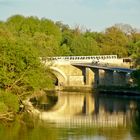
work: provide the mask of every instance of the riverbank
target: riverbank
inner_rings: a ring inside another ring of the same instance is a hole
[[[140,92],[139,91],[135,91],[123,90],[111,90],[101,89],[96,91],[98,91],[98,93],[113,95],[124,96],[140,96]]]
[[[83,85],[85,86],[66,86],[60,87],[56,86],[54,90],[46,90],[47,92],[51,92],[53,93],[57,91],[75,92],[86,92],[84,93],[91,92],[96,91],[96,92],[104,94],[116,95],[123,96],[140,96],[140,92],[139,89],[134,87],[134,88],[129,87],[117,86],[109,86],[111,87],[105,86],[99,86],[96,88],[93,87],[88,85]]]
[[[140,96],[140,92],[138,88],[134,87],[135,88],[127,87],[118,86],[112,87],[114,86],[110,87],[100,86],[95,90],[99,93],[111,95],[126,96]]]
[[[112,86],[108,87],[104,86],[100,86],[96,88],[94,88],[91,86],[66,86],[62,87],[57,87],[53,90],[46,90],[46,92],[53,93],[58,92],[56,91],[72,92],[86,92],[84,93],[92,92],[92,93],[96,92],[100,94],[105,94],[113,96],[127,96],[134,97],[139,96],[140,98],[140,91],[136,88],[125,87],[119,86],[114,86],[116,87]]]
[[[55,88],[53,89],[44,89],[44,91],[51,93],[55,93],[56,91],[60,91],[73,92],[92,92],[93,91],[93,87],[88,85],[78,86],[74,85],[76,86],[55,86]]]

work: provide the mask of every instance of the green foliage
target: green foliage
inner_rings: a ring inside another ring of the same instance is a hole
[[[124,32],[119,29],[115,27],[109,27],[111,28],[107,28],[104,34],[104,39],[102,39],[102,45],[101,43],[102,48],[101,50],[101,54],[105,53],[106,54],[116,54],[120,57],[124,57],[128,56],[128,49],[127,51],[126,47],[129,41],[127,36]]]
[[[33,38],[34,42],[33,40],[33,45],[35,46],[39,53],[40,58],[42,56],[50,56],[59,55],[59,49],[58,42],[55,40],[53,35],[47,35],[44,33],[37,33],[39,32],[35,33],[34,37]]]
[[[0,101],[0,113],[4,113],[8,111],[8,107],[6,106],[4,102]],[[1,97],[0,96],[0,98],[1,98]]]
[[[19,109],[19,101],[17,96],[9,92],[4,92],[3,94],[3,98],[4,104],[8,107],[8,111],[12,111],[17,112]]]
[[[122,31],[115,27],[109,27],[111,28],[107,28],[105,33],[106,37],[106,41],[105,39],[106,42],[104,43],[111,45],[125,46],[128,42],[128,39],[126,35],[124,35],[126,34],[122,32]]]
[[[64,44],[68,46],[70,46],[71,45],[74,38],[74,35],[72,31],[70,30],[64,30],[62,33],[62,37],[61,44],[63,45]]]
[[[19,109],[19,101],[17,96],[9,92],[1,91],[0,94],[0,113],[3,113],[9,111],[17,112]]]
[[[77,38],[76,36],[72,43],[70,47],[70,49],[73,55],[80,55],[78,56],[85,55],[95,55],[99,54],[99,49],[95,40],[89,37],[79,36]]]
[[[22,25],[25,19],[25,17],[21,15],[15,15],[13,16],[9,18],[8,17],[6,24],[9,30],[15,34],[15,35],[20,36],[22,28]]]
[[[59,27],[56,25],[55,25],[53,21],[46,19],[42,19],[40,25],[40,31],[44,33],[49,36],[51,35],[52,36],[56,39],[56,42],[57,40],[59,44],[60,43],[62,36],[62,34]]]
[[[129,47],[129,51],[131,55],[131,56],[135,61],[136,68],[137,66],[139,69],[140,65],[140,40],[135,43],[130,42],[132,43],[128,45],[130,46],[127,47]]]
[[[52,79],[49,75],[49,71],[44,68],[39,59],[39,57],[37,49],[34,49],[34,48],[30,42],[30,40],[28,44],[28,40],[23,40],[19,39],[14,36],[9,32],[4,30],[0,30],[0,54],[1,52],[0,61],[0,88],[4,89],[5,90],[10,90],[19,94],[25,92],[29,91],[29,88],[31,91],[38,90],[45,87],[44,85],[49,86],[50,86],[52,82],[53,84]]]
[[[132,56],[136,59],[138,53],[139,53],[137,44],[140,40],[140,33],[135,32],[135,28],[134,30],[130,25],[124,24],[117,24],[114,26],[110,27],[105,30],[105,32],[97,33],[99,32],[91,32],[90,30],[86,30],[86,32],[82,31],[78,25],[75,29],[69,29],[71,28],[67,25],[66,25],[59,21],[55,23],[52,21],[48,19],[42,18],[43,19],[39,19],[36,17],[25,17],[21,15],[16,15],[7,19],[6,23],[2,22],[0,24],[0,29],[3,29],[13,35],[20,45],[28,46],[32,46],[35,51],[40,55],[38,56],[55,56],[64,55],[62,56],[69,55],[85,55],[108,54],[116,54],[120,57],[125,57]]]
[[[126,56],[127,56],[127,52],[125,48],[121,46],[111,46],[105,45],[101,50],[101,54],[112,55],[118,55],[119,57]]]
[[[63,44],[60,48],[60,52],[61,56],[71,56],[72,54],[72,53],[69,47],[65,44]]]
[[[133,72],[132,72],[131,76],[133,79],[135,84],[137,84],[137,85],[140,90],[140,69],[137,70]]]

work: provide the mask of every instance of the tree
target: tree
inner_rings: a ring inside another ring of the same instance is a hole
[[[96,41],[93,39],[89,37],[85,38],[87,37],[81,36],[77,36],[79,37],[75,37],[70,47],[70,49],[73,55],[81,55],[79,56],[84,55],[95,55],[99,54],[99,47],[97,45]]]
[[[135,63],[137,67],[140,67],[140,41],[136,42],[133,46],[132,56],[131,54],[131,56],[135,59]]]
[[[111,28],[107,28],[105,32],[106,39],[104,43],[108,44],[109,45],[119,46],[123,46],[123,47],[128,43],[128,39],[126,35],[120,30],[119,29],[114,27],[109,27]]]
[[[21,15],[16,15],[9,17],[6,22],[6,24],[9,30],[13,33],[18,36],[20,36],[20,33],[22,29],[22,25],[25,20],[25,17]]]
[[[127,36],[119,29],[115,27],[109,27],[111,28],[107,28],[104,34],[104,39],[102,45],[101,53],[103,54],[105,52],[107,54],[116,54],[120,57],[124,57],[128,56],[128,52],[126,48],[126,46],[128,43],[129,42]],[[109,49],[106,49],[107,48]]]
[[[133,79],[135,84],[137,84],[137,85],[140,90],[140,69],[135,70],[134,72],[132,72],[131,76]]]
[[[12,34],[11,34],[7,31],[3,30],[5,31],[0,31],[0,54],[1,52],[0,59],[0,87],[1,89],[16,93],[17,94],[21,94],[25,92],[33,91],[38,90],[42,88],[45,88],[48,84],[48,87],[51,86],[52,81],[50,76],[49,75],[49,71],[44,68],[39,59],[38,53],[30,44],[26,46],[23,45],[26,43],[20,43],[14,38]]]
[[[47,35],[44,33],[38,33],[38,32],[34,35],[33,40],[33,42],[32,40],[35,49],[39,52],[39,56],[42,57],[52,56],[56,56],[60,55],[60,48],[57,41],[55,39],[53,35]]]
[[[62,32],[63,32],[70,29],[69,26],[70,25],[64,24],[60,21],[56,21],[58,22],[54,23],[58,26],[61,31]]]
[[[60,46],[60,52],[61,56],[71,56],[72,54],[71,50],[70,49],[66,44],[62,44],[64,45]]]
[[[128,24],[124,24],[120,23],[121,24],[116,24],[113,26],[117,28],[126,34],[128,35],[132,34],[137,30],[135,29],[130,25]]]
[[[61,31],[59,27],[56,25],[55,24],[53,21],[46,19],[42,18],[44,19],[41,19],[40,24],[40,32],[44,33],[49,36],[50,35],[54,37],[54,38],[58,43],[59,44],[60,44],[62,37]]]

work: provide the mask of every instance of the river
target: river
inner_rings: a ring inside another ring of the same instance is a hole
[[[22,119],[24,120],[18,120],[11,124],[5,125],[0,124],[0,140],[140,140],[140,113],[139,115],[140,107],[140,98],[138,97],[133,98],[131,97],[102,95],[93,94],[89,93],[69,92],[57,92],[58,98],[52,106],[49,105],[51,101],[50,100],[54,102],[53,98],[49,99],[48,103],[48,96],[45,95],[45,99],[44,97],[39,100],[39,104],[36,104],[36,107],[38,107],[42,113],[41,114],[40,119],[30,116],[26,115]]]

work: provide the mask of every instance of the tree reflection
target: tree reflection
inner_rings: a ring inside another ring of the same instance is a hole
[[[139,140],[140,136],[140,108],[136,111],[135,116],[133,120],[131,131],[132,136],[136,137],[134,138],[136,139],[134,140]],[[137,138],[138,138],[139,139],[137,139]]]

